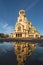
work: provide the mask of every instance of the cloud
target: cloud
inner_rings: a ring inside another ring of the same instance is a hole
[[[35,1],[31,4],[28,6],[27,5],[26,11],[27,11],[35,6],[39,1],[40,0],[37,0]]]
[[[4,33],[13,33],[14,29],[15,28],[7,23],[0,23],[0,28],[4,30]]]

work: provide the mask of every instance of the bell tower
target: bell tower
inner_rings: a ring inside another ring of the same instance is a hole
[[[21,10],[19,11],[18,22],[23,22],[25,18],[25,10]]]

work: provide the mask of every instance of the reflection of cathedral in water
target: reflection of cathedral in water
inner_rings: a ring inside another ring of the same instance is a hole
[[[29,43],[23,42],[15,42],[14,45],[14,51],[17,57],[18,65],[24,65],[24,63],[26,59],[30,54],[31,56],[32,51],[36,48],[36,44]]]
[[[30,38],[36,38],[40,37],[40,34],[39,34],[34,26],[32,26],[32,24],[27,18],[25,12],[25,10],[20,10],[19,13],[19,15],[17,19],[17,24],[16,22],[14,33],[10,34],[9,37],[12,38],[13,36],[13,38],[17,37]]]

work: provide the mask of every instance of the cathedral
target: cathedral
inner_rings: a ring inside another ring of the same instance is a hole
[[[27,19],[26,15],[25,10],[20,10],[19,13],[15,27],[14,33],[8,35],[12,38],[12,37],[15,38],[39,38],[40,36],[39,31],[38,33],[36,29],[33,25],[32,27],[32,23]]]

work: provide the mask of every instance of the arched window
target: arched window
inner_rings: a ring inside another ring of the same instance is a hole
[[[18,20],[21,22],[22,20],[23,19]]]
[[[21,31],[21,26],[19,26],[18,29],[18,31]]]

